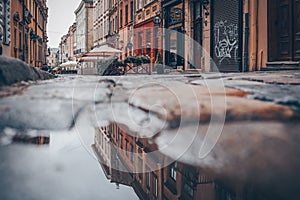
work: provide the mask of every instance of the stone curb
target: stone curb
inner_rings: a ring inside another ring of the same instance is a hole
[[[27,81],[32,80],[30,81],[43,80],[53,78],[53,75],[50,74],[37,68],[29,66],[29,65],[24,62],[20,60],[8,57],[2,56],[0,56],[0,86],[5,86],[13,84],[17,82],[23,81]]]

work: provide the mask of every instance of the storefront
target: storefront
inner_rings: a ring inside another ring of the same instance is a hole
[[[155,62],[155,48],[154,48],[156,40],[155,42],[155,38],[154,31],[155,26],[153,20],[153,18],[151,18],[147,20],[135,25],[134,27],[135,33],[135,52],[136,55],[140,55],[149,56],[153,62],[154,60]]]

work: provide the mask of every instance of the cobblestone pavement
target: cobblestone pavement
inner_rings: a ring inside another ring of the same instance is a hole
[[[40,81],[29,86],[25,84],[19,90],[14,87],[1,88],[0,96],[4,92],[0,101],[0,141],[8,141],[7,137],[9,131],[14,130],[14,134],[21,133],[25,134],[31,130],[50,131],[76,130],[84,142],[92,139],[87,134],[91,128],[103,125],[110,121],[125,125],[131,133],[141,137],[145,137],[156,144],[158,148],[163,154],[186,163],[199,166],[211,173],[216,177],[234,184],[245,182],[258,185],[261,190],[266,189],[289,195],[287,199],[294,199],[300,196],[300,192],[294,185],[300,185],[300,149],[298,144],[300,140],[299,130],[300,126],[299,110],[300,106],[300,71],[282,71],[278,72],[264,72],[228,74],[219,74],[169,75],[106,77],[65,75],[52,80]],[[10,90],[17,91],[9,93]]]

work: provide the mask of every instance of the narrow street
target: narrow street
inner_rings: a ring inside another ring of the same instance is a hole
[[[77,0],[0,0],[0,200],[122,200],[126,199],[155,200],[300,200],[300,134],[300,0]]]

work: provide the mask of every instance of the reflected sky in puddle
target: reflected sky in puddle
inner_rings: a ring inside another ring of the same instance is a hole
[[[115,123],[103,123],[101,127],[95,128],[88,125],[88,119],[84,118],[74,131],[66,132],[49,132],[29,131],[24,135],[12,129],[5,129],[0,135],[0,200],[53,200],[111,199],[181,199],[232,200],[237,199],[246,200],[253,199],[252,196],[257,196],[256,200],[280,199],[285,190],[279,190],[277,195],[272,188],[277,188],[277,185],[256,185],[252,183],[239,185],[240,182],[227,181],[227,175],[216,177],[210,171],[195,165],[188,164],[181,161],[172,159],[165,155],[163,151],[156,149],[158,145],[145,138],[139,138],[122,126]],[[299,199],[297,194],[290,193],[290,199]],[[286,191],[296,191],[292,188]],[[181,151],[177,145],[177,151]]]
[[[1,179],[0,184],[0,199],[29,200],[53,199],[58,200],[63,200],[70,199],[74,200],[91,199],[138,199],[135,194],[132,188],[126,186],[122,186],[117,191],[116,185],[109,182],[106,178],[99,164],[95,159],[81,144],[79,137],[74,133],[50,133],[50,144],[41,146],[29,144],[15,143],[8,145],[4,145],[0,146],[0,175]]]

